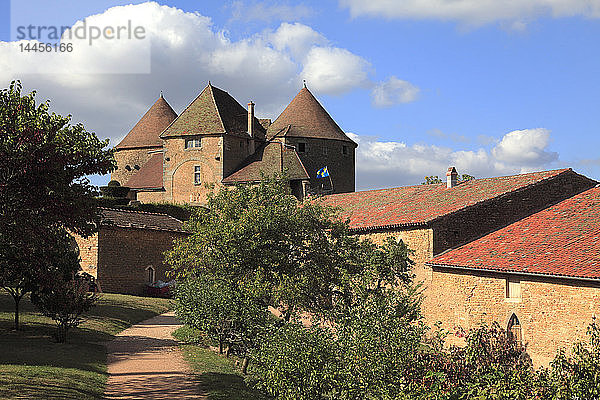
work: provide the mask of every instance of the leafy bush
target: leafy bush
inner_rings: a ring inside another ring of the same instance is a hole
[[[62,343],[66,342],[67,332],[70,328],[78,326],[83,321],[82,314],[88,311],[96,304],[99,299],[97,294],[89,292],[89,286],[85,281],[78,279],[63,280],[59,277],[51,278],[49,278],[39,290],[32,292],[31,299],[35,306],[39,309],[42,314],[51,318],[57,323],[57,331],[56,338],[57,342]]]

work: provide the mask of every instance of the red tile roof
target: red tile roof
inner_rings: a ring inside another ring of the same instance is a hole
[[[158,189],[163,188],[163,153],[154,153],[151,157],[140,169],[140,170],[129,179],[124,186],[134,189]]]
[[[332,139],[345,141],[357,145],[342,130],[308,89],[305,86],[296,96],[281,114],[268,128],[268,137],[271,138],[278,134],[290,124],[290,129],[285,132],[284,136],[313,138]]]
[[[600,279],[600,187],[597,186],[470,243],[442,254],[430,261],[427,265],[510,272],[584,278]]]
[[[538,183],[561,174],[574,173],[569,169],[554,170],[509,176],[470,180],[465,182],[461,182],[455,187],[447,189],[446,183],[414,186],[329,195],[320,199],[325,205],[340,206],[342,216],[350,219],[350,227],[357,230],[363,230],[425,224],[440,217],[465,208]]]
[[[234,172],[222,181],[224,183],[249,182],[253,182],[262,180],[262,175],[269,176],[286,172],[289,179],[294,180],[309,180],[309,176],[304,167],[294,147],[290,147],[276,141],[270,141],[258,148],[256,152],[248,157]]]
[[[162,141],[160,137],[161,132],[177,117],[176,113],[161,95],[158,99],[117,146],[115,146],[116,150],[129,148],[150,147],[158,147],[162,146]]]
[[[183,228],[183,222],[166,214],[159,213],[155,213],[117,209],[101,208],[102,222],[103,226],[114,226],[124,228],[132,228],[181,232],[186,232]]]
[[[232,134],[247,135],[248,127],[248,114],[247,110],[225,91],[215,87],[209,83],[203,90],[169,126],[164,131],[161,135],[162,138],[177,136],[186,136],[229,133]],[[256,117],[254,118],[254,131],[256,136],[260,138],[265,138],[266,130]]]

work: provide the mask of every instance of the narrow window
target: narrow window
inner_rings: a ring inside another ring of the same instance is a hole
[[[298,142],[298,152],[302,153],[306,152],[306,143],[304,143],[300,142],[299,144]]]
[[[323,147],[322,149],[323,155],[328,155],[328,149],[327,147]]]
[[[152,266],[148,266],[146,269],[147,275],[147,282],[151,284],[155,282],[155,270]]]
[[[507,330],[508,335],[511,337],[520,345],[522,344],[522,335],[520,322],[517,316],[513,313],[510,318],[508,323]]]
[[[348,153],[348,147],[345,145],[343,145],[342,148],[342,153],[343,155],[347,155]]]
[[[194,169],[194,184],[196,185],[200,185],[201,183],[201,167],[199,166],[195,166]]]
[[[193,138],[189,139],[186,139],[185,143],[185,147],[186,149],[195,148],[200,148],[201,146],[201,139],[199,138]]]
[[[521,283],[519,279],[514,277],[507,277],[506,280],[506,298],[509,299],[521,299]]]
[[[240,141],[239,145],[240,143],[240,148],[243,148],[244,146],[244,141],[242,141],[244,140]]]

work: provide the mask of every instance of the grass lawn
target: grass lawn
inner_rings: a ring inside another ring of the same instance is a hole
[[[185,326],[176,331],[174,335],[177,339],[187,343],[182,345],[186,360],[189,362],[196,374],[200,383],[202,392],[207,394],[209,400],[245,400],[249,399],[258,400],[266,400],[269,398],[253,390],[247,386],[236,362],[241,364],[241,360],[235,357],[227,358],[208,348],[208,343],[203,339],[201,334],[197,331]]]
[[[5,291],[0,291],[0,399],[101,399],[107,377],[105,348],[102,343],[111,340],[114,335],[133,324],[152,317],[170,309],[170,300],[111,294],[102,294],[102,300],[86,316],[86,321],[80,326],[69,331],[66,344],[54,343],[52,339],[55,329],[54,321],[37,313],[29,301],[28,295],[20,302],[22,331],[13,331],[14,307],[13,299]]]

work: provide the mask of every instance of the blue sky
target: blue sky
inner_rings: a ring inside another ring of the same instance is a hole
[[[0,42],[10,42],[17,25],[70,25],[85,18],[99,25],[130,19],[146,28],[151,45],[150,71],[135,73],[138,44],[125,42],[117,49],[93,45],[78,54],[44,59],[14,53],[0,61],[0,82],[4,88],[13,78],[21,79],[27,89],[37,89],[41,99],[51,98],[54,111],[71,114],[90,130],[116,144],[164,89],[165,97],[179,113],[209,81],[232,94],[242,104],[254,99],[259,115],[275,118],[301,87],[303,79],[342,128],[358,140],[357,187],[364,189],[421,183],[425,175],[443,175],[450,163],[461,172],[481,177],[566,167],[600,180],[599,126],[600,58],[597,43],[600,32],[600,6],[596,0],[528,0],[499,2],[488,0],[408,0],[398,1],[380,0],[300,1],[176,1],[152,3],[107,1],[25,0],[2,2],[0,8],[5,23],[0,24]],[[104,64],[117,68],[106,73],[92,68]],[[17,43],[0,43],[0,55]],[[120,67],[133,69],[124,74],[116,73]],[[107,178],[93,178],[96,183],[106,182]]]

